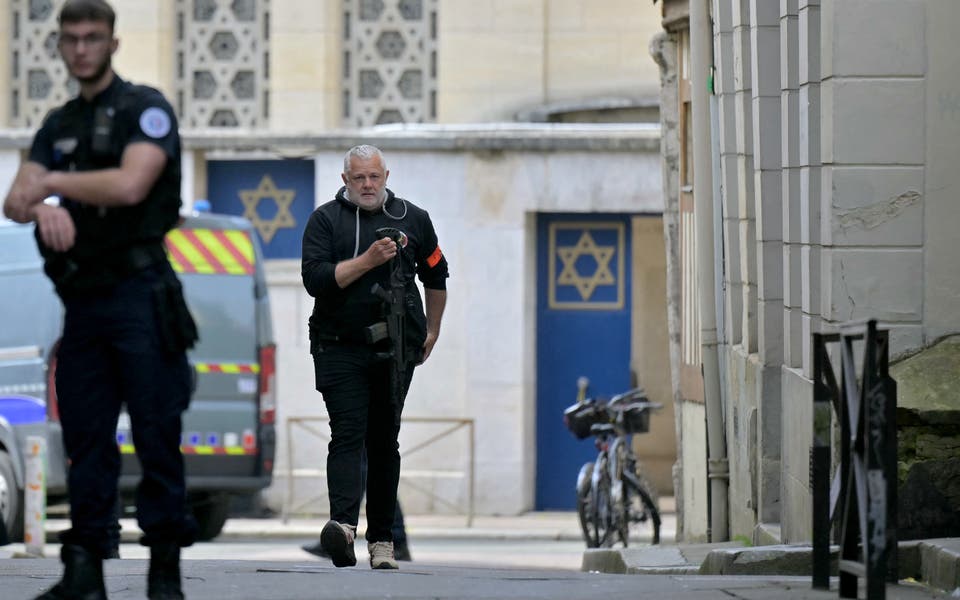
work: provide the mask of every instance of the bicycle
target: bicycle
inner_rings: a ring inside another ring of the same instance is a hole
[[[616,395],[608,401],[598,398],[584,398],[588,381],[582,377],[578,382],[578,402],[564,410],[564,422],[573,435],[581,440],[593,436],[598,452],[597,460],[583,464],[577,478],[577,510],[582,533],[588,548],[611,547],[616,537],[626,548],[630,541],[648,537],[653,545],[660,542],[661,517],[657,505],[657,494],[654,487],[644,475],[632,447],[632,434],[648,433],[650,412],[662,408],[662,404],[651,402],[640,387]]]

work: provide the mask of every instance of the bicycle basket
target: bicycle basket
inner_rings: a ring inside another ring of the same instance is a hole
[[[580,440],[590,437],[591,433],[590,431],[593,424],[610,422],[605,407],[599,406],[595,402],[576,403],[564,410],[564,422],[573,435]]]
[[[625,432],[630,434],[641,433],[646,433],[649,431],[650,411],[650,407],[648,403],[632,403],[622,408],[623,427]]]

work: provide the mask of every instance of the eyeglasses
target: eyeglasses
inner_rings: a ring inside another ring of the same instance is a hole
[[[110,36],[102,33],[92,33],[80,37],[68,34],[61,34],[58,43],[62,47],[70,49],[74,49],[82,43],[86,47],[92,47],[99,46],[110,40]]]

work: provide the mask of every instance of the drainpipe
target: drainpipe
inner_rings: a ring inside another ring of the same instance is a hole
[[[707,428],[708,466],[707,472],[710,488],[709,522],[711,543],[729,540],[728,521],[728,474],[723,411],[719,373],[716,308],[717,288],[715,282],[714,222],[710,100],[712,92],[709,86],[712,62],[712,29],[709,10],[709,0],[690,0],[691,78],[694,181],[694,216],[696,233],[701,351]]]

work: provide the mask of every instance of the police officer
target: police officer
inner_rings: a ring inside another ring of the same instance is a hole
[[[19,170],[4,204],[5,215],[19,222],[33,222],[46,270],[65,306],[64,330],[57,356],[56,387],[65,448],[71,464],[68,476],[72,524],[61,536],[62,580],[38,598],[106,598],[101,561],[113,551],[109,530],[114,525],[120,458],[114,432],[122,403],[131,417],[134,442],[143,473],[137,492],[137,519],[151,553],[147,590],[149,598],[183,598],[179,568],[180,548],[193,542],[196,527],[186,509],[183,460],[179,449],[182,413],[188,406],[192,378],[185,352],[196,340],[196,330],[183,299],[180,284],[166,259],[162,238],[177,222],[180,203],[180,143],[173,109],[157,90],[128,83],[115,74],[110,63],[119,41],[114,37],[115,12],[104,0],[67,0],[59,14],[59,50],[69,72],[79,83],[80,95],[50,113],[35,136],[28,159]]]
[[[302,276],[306,291],[316,299],[309,324],[317,390],[322,394],[330,419],[331,435],[327,463],[327,472],[331,519],[322,529],[319,543],[337,567],[355,566],[354,540],[363,490],[362,453],[366,450],[367,540],[372,569],[397,569],[392,533],[400,468],[398,438],[403,401],[416,363],[427,360],[437,340],[445,304],[448,268],[428,213],[386,188],[388,173],[382,153],[373,146],[363,145],[352,148],[344,158],[343,186],[333,199],[314,210],[304,230],[302,250]],[[391,339],[372,343],[368,328],[384,320],[383,298],[372,292],[373,285],[393,289],[394,257],[399,257],[398,285],[405,309],[406,351],[417,358],[402,366],[406,373],[398,394],[392,386],[395,370],[383,356],[391,347]],[[424,286],[425,311],[416,283],[418,277]]]

